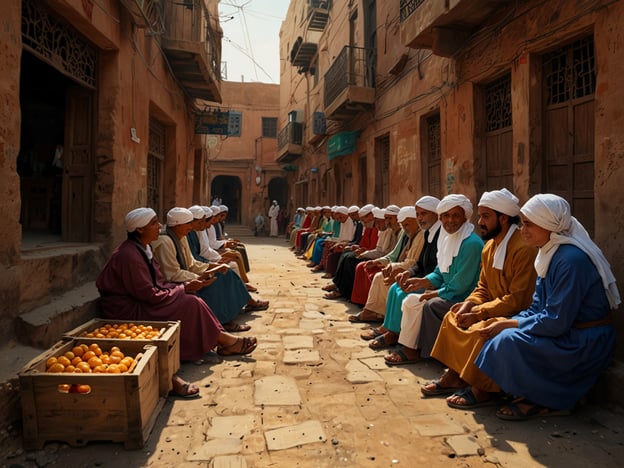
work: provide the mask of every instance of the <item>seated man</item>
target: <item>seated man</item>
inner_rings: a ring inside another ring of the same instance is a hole
[[[396,262],[389,263],[384,269],[376,274],[373,278],[366,303],[362,311],[349,317],[350,322],[383,322],[386,308],[386,301],[389,287],[395,282],[395,276],[416,264],[424,244],[424,237],[416,218],[416,211],[414,206],[401,207],[397,218],[401,225],[405,234],[403,238],[401,252]]]
[[[535,263],[537,278],[533,301],[529,308],[503,321],[494,322],[480,331],[485,343],[475,362],[476,366],[506,392],[519,397],[495,413],[499,418],[507,420],[525,420],[529,418],[568,414],[578,400],[590,390],[602,372],[608,367],[615,348],[616,336],[611,309],[616,309],[621,301],[610,265],[579,222],[571,214],[569,204],[561,197],[550,194],[539,194],[529,199],[521,209],[522,235],[527,245],[539,248]]]
[[[205,286],[208,282],[196,279],[180,284],[165,282],[159,266],[153,256],[150,244],[158,238],[160,226],[154,211],[149,208],[138,208],[126,214],[125,223],[129,238],[115,249],[95,282],[101,296],[100,303],[103,317],[116,320],[147,321],[174,321],[178,319],[181,323],[180,334],[181,338],[180,357],[183,361],[199,361],[216,346],[218,353],[223,355],[248,354],[257,347],[257,339],[252,337],[238,338],[224,331],[222,327],[206,303],[192,293]],[[173,392],[179,396],[187,397],[199,395],[199,389],[196,385],[185,382],[178,376],[173,376]]]
[[[395,345],[398,340],[402,315],[401,306],[403,301],[407,295],[416,292],[411,289],[411,278],[424,276],[432,272],[437,265],[437,245],[441,224],[436,210],[440,201],[437,197],[425,196],[416,202],[415,207],[417,220],[424,235],[424,244],[416,264],[407,270],[400,273],[395,278],[396,282],[389,289],[386,301],[386,312],[383,325],[379,327],[374,327],[360,335],[363,339],[372,340],[369,346],[373,349],[381,349]]]
[[[393,247],[386,254],[371,260],[362,263],[357,265],[350,301],[355,304],[362,305],[366,303],[372,282],[376,274],[393,262],[397,261],[405,246],[404,237],[406,235],[397,219],[400,208],[396,205],[390,205],[385,208],[385,217],[389,230]]]
[[[402,346],[400,349],[385,356],[385,360],[388,365],[401,365],[416,362],[422,357],[428,357],[437,336],[441,320],[439,318],[437,324],[425,329],[421,327],[424,315],[445,314],[453,304],[464,300],[476,285],[479,277],[481,252],[483,247],[483,241],[473,232],[474,227],[469,221],[473,211],[471,202],[464,195],[452,194],[443,198],[437,208],[443,228],[438,243],[438,265],[434,271],[425,277],[414,279],[412,285],[414,289],[431,289],[421,294],[408,295],[403,302],[399,341]]]
[[[506,318],[526,308],[531,302],[536,275],[533,264],[537,250],[525,244],[518,227],[520,209],[517,198],[506,189],[483,193],[478,206],[478,223],[482,239],[487,241],[482,252],[480,277],[477,286],[464,301],[453,305],[443,319],[431,356],[446,365],[448,369],[441,378],[421,387],[422,393],[426,396],[448,395],[459,389],[473,385],[473,389],[461,390],[447,400],[450,407],[471,408],[485,405],[493,401],[491,394],[499,392],[500,388],[486,376],[473,364],[484,343],[480,335],[480,330],[492,323]]]
[[[225,205],[212,206],[213,215],[215,219],[207,229],[207,233],[209,238],[209,242],[211,247],[221,253],[231,250],[237,253],[240,257],[242,261],[244,271],[249,273],[250,267],[246,248],[242,242],[236,239],[230,239],[225,231],[225,221],[230,209]]]
[[[357,267],[360,263],[378,258],[387,254],[394,245],[396,241],[396,237],[389,225],[385,217],[385,210],[376,208],[372,210],[375,226],[378,232],[377,242],[374,248],[368,250],[360,245],[358,249],[345,253],[340,263],[336,274],[331,283],[325,285],[322,289],[328,293],[323,296],[327,299],[336,299],[342,297],[348,300],[351,296]]]
[[[241,279],[226,265],[214,265],[196,261],[192,256],[186,240],[186,235],[192,228],[193,214],[186,208],[174,207],[167,214],[167,229],[153,244],[154,255],[161,266],[164,276],[168,281],[180,283],[196,279],[205,280],[215,278],[214,283],[195,291],[211,308],[226,330],[231,331],[245,331],[249,329],[249,325],[241,325],[233,321],[245,306],[245,311],[256,310],[264,310],[268,308],[268,301],[253,300]]]

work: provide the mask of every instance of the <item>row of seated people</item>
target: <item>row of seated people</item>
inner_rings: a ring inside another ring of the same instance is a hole
[[[196,205],[190,208],[174,207],[167,214],[166,226],[161,226],[153,208],[138,208],[131,211],[125,217],[127,240],[115,249],[96,281],[100,296],[102,316],[108,319],[138,321],[180,321],[180,359],[198,364],[215,361],[214,349],[221,356],[250,354],[257,346],[257,338],[236,336],[232,333],[248,331],[250,326],[236,321],[242,314],[268,309],[269,302],[251,298],[249,290],[257,290],[248,283],[247,268],[242,253],[245,247],[239,241],[226,239],[215,231],[214,226],[221,221],[221,207],[204,207]],[[184,397],[199,397],[199,387],[174,375],[172,395]]]
[[[326,299],[345,299],[364,306],[362,312],[349,317],[352,322],[383,322],[361,334],[373,349],[392,349],[383,357],[389,366],[410,364],[426,358],[434,358],[448,367],[440,378],[421,386],[424,397],[446,396],[449,407],[464,409],[501,404],[501,397],[511,397],[496,413],[501,419],[514,420],[567,414],[590,389],[609,364],[615,347],[615,332],[610,311],[619,305],[620,298],[609,264],[582,226],[572,215],[567,201],[556,195],[539,193],[520,207],[518,198],[506,189],[483,193],[478,205],[477,222],[481,237],[476,234],[472,223],[473,205],[465,195],[451,194],[441,200],[428,196],[398,210],[397,219],[400,228],[394,250],[373,260],[360,258],[354,251],[343,252],[331,282],[323,287]],[[354,276],[342,271],[340,267],[353,256],[357,258]],[[384,219],[390,227],[393,219],[386,211]]]

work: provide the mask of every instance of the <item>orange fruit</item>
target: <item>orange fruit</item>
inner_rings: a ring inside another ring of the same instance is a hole
[[[78,384],[76,387],[76,389],[77,393],[86,394],[90,393],[91,392],[91,388],[90,385],[84,384]]]
[[[67,352],[63,355],[71,361],[75,356],[75,354],[71,351],[67,351]]]
[[[77,367],[76,366],[73,372],[76,373],[83,373],[83,370],[81,368]]]
[[[83,361],[76,365],[76,368],[81,370],[84,373],[89,373],[91,372],[91,368],[88,363],[88,362]]]
[[[120,373],[119,365],[115,364],[110,364],[107,369],[107,373]]]
[[[46,364],[46,368],[50,368],[53,365],[57,363],[57,358],[55,357],[51,357],[47,359]]]
[[[110,356],[106,354],[102,354],[99,358],[100,358],[102,363],[107,365],[110,364],[111,364],[111,360]]]
[[[67,357],[63,355],[64,356],[60,356],[57,358],[57,362],[61,364],[65,367],[70,365],[71,364],[71,360],[67,358]]]
[[[97,366],[101,366],[103,364],[102,360],[98,357],[92,357],[88,362],[89,366],[93,369],[97,367]]]
[[[59,384],[58,387],[58,391],[64,393],[68,393],[70,389],[71,385],[69,384]]]
[[[113,346],[112,348],[111,346],[110,353],[111,355],[116,352],[121,352],[120,348],[117,346]]]
[[[74,357],[75,356],[81,357],[84,354],[85,350],[80,346],[76,346],[72,348],[72,352],[74,353]]]
[[[71,360],[71,364],[75,366],[79,363],[82,362],[82,358],[80,356],[76,356]]]
[[[67,366],[66,366],[64,370],[65,373],[70,373],[74,372],[76,368],[72,365],[71,364]]]
[[[85,352],[82,357],[83,361],[87,361],[93,357],[97,356],[96,355],[95,352],[88,350],[90,351]]]
[[[120,373],[124,373],[128,371],[128,367],[124,364],[123,363],[119,363],[118,366]]]
[[[63,364],[57,362],[55,363],[49,367],[48,372],[56,373],[60,373],[64,371],[65,367]]]

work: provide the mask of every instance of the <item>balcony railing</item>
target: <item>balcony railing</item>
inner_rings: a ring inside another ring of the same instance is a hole
[[[465,45],[470,36],[484,24],[496,11],[510,6],[513,0],[447,0],[400,0],[401,41],[406,47],[431,49],[435,55],[450,57]]]
[[[298,122],[288,122],[280,131],[278,134],[277,143],[277,163],[288,163],[293,161],[302,155],[302,141],[303,131],[302,124]]]
[[[210,25],[209,13],[203,0],[165,0],[164,5],[165,26],[166,30],[162,38],[162,45],[168,60],[176,77],[191,97],[217,102],[221,102],[220,85],[220,46],[217,35]]]
[[[307,24],[309,29],[320,31],[323,31],[328,22],[329,16],[329,11],[331,7],[331,0],[309,0],[307,12]]]
[[[324,76],[324,101],[326,117],[334,119],[345,118],[349,114],[353,114],[364,110],[374,103],[374,67],[372,50],[350,46],[345,46]]]
[[[400,21],[402,22],[410,16],[419,6],[423,4],[425,0],[400,0]]]

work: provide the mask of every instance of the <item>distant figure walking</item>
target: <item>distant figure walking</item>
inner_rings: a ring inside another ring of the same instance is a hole
[[[280,207],[277,201],[273,200],[272,204],[268,212],[268,216],[270,219],[270,237],[278,237],[278,223],[277,219],[280,211]]]

